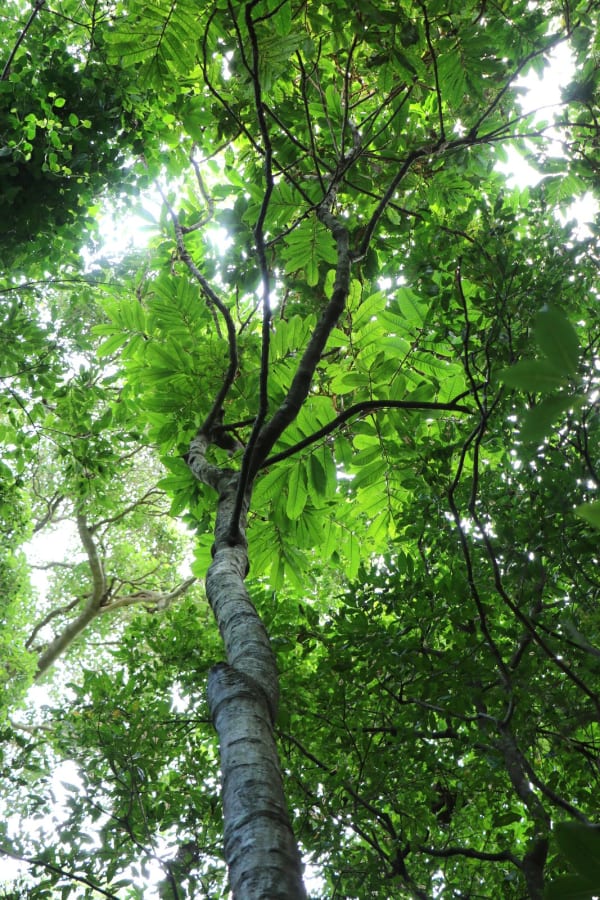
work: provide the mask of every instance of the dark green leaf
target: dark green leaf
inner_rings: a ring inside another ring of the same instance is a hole
[[[525,413],[522,419],[520,433],[522,440],[527,443],[532,442],[538,443],[551,434],[554,424],[560,416],[574,405],[573,397],[567,394],[545,397]]]
[[[575,509],[577,515],[584,519],[595,528],[600,529],[600,501],[596,501],[591,503],[582,504]]]
[[[500,379],[508,386],[529,392],[547,392],[565,385],[566,381],[564,373],[551,360],[542,359],[538,360],[521,360],[508,369],[503,369],[499,374]]]
[[[539,347],[558,372],[562,372],[566,378],[576,372],[580,350],[579,342],[576,332],[569,320],[561,311],[554,309],[545,309],[536,316],[534,331],[534,336]]]
[[[578,873],[595,887],[600,889],[600,829],[577,822],[564,822],[556,825],[556,838],[561,850],[576,869]]]

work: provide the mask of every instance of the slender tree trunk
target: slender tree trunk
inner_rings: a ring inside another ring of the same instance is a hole
[[[211,714],[219,737],[221,758],[225,856],[229,870],[230,884],[235,900],[302,900],[307,897],[302,878],[302,865],[286,804],[281,771],[274,735],[274,725],[278,702],[278,676],[275,659],[265,628],[248,595],[244,582],[248,569],[248,558],[245,531],[247,503],[242,513],[239,540],[232,546],[227,539],[235,501],[238,478],[237,473],[219,471],[206,463],[204,456],[206,442],[200,436],[192,443],[188,463],[197,477],[216,488],[219,494],[212,563],[207,573],[206,592],[225,646],[227,662],[215,665],[209,674],[208,698]]]

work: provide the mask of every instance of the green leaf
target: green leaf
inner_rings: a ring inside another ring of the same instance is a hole
[[[540,360],[523,360],[518,362],[510,368],[502,370],[499,374],[500,379],[508,386],[529,392],[547,392],[564,386],[566,381],[563,371],[559,369],[549,360],[542,359]]]
[[[285,249],[283,254],[286,261],[286,272],[304,271],[308,285],[313,288],[319,281],[319,262],[323,261],[334,266],[338,258],[331,235],[314,216],[304,222],[287,236]]]
[[[579,822],[561,822],[556,827],[556,837],[559,847],[578,872],[598,889],[600,889],[600,828],[589,826]]]
[[[387,301],[386,296],[384,292],[378,291],[365,299],[360,305],[357,312],[353,314],[353,325],[358,331],[371,320],[377,318],[378,314],[385,309]]]
[[[437,60],[438,70],[438,74],[442,87],[443,94],[445,98],[452,106],[459,107],[464,100],[464,96],[466,91],[466,74],[464,65],[459,53],[454,51],[443,55]]]
[[[557,371],[567,377],[573,374],[577,368],[580,350],[579,341],[576,332],[568,318],[561,311],[554,309],[547,309],[538,313],[535,320],[534,331],[534,336],[539,347]]]
[[[310,455],[309,468],[309,483],[312,489],[311,494],[316,501],[320,497],[325,497],[327,492],[327,480],[326,473],[316,453]]]
[[[592,900],[597,894],[597,888],[591,883],[585,879],[579,876],[571,875],[573,876],[561,876],[549,884],[545,890],[544,895],[545,900]]]
[[[329,114],[333,113],[338,119],[341,118],[342,110],[339,90],[336,86],[330,85],[326,88],[325,97]]]
[[[288,493],[286,507],[286,514],[292,520],[299,518],[303,511],[307,500],[307,493],[305,472],[303,463],[299,462],[292,468],[288,484]]]
[[[586,521],[594,527],[600,530],[600,501],[596,501],[590,503],[582,504],[576,508],[575,512],[578,516]]]
[[[421,327],[424,323],[426,309],[426,305],[419,299],[418,295],[409,288],[405,287],[401,287],[396,294],[395,301],[399,309],[407,323]]]
[[[349,578],[352,579],[356,578],[360,564],[361,558],[361,551],[359,542],[356,535],[353,533],[349,533],[346,537],[344,544],[344,552],[346,556],[348,567],[347,573]]]
[[[372,462],[364,464],[357,470],[352,483],[355,489],[363,488],[371,485],[380,483],[385,471],[385,463],[381,456],[380,452]]]
[[[526,412],[523,417],[521,423],[520,435],[523,441],[527,443],[534,442],[539,443],[550,434],[552,427],[559,416],[574,405],[574,398],[567,394],[560,394],[555,396],[544,397],[540,402]]]
[[[100,345],[97,349],[97,354],[100,358],[114,354],[119,349],[127,342],[127,336],[121,332],[113,335],[103,342]]]
[[[254,499],[258,505],[277,496],[282,491],[285,481],[290,477],[290,470],[285,466],[279,465],[273,467],[258,479],[254,492]]]

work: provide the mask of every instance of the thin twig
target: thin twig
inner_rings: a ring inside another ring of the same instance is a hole
[[[230,525],[230,539],[234,543],[239,531],[239,522],[250,479],[255,448],[264,422],[268,413],[268,389],[271,318],[270,293],[270,275],[266,257],[264,226],[274,186],[272,166],[273,152],[263,104],[259,70],[260,54],[258,39],[251,12],[260,0],[252,0],[245,6],[245,15],[252,51],[252,60],[251,71],[258,125],[263,145],[265,188],[259,213],[254,230],[255,243],[262,283],[262,326],[261,357],[259,381],[259,403],[255,421],[243,456],[236,497]]]
[[[223,406],[224,401],[236,376],[238,367],[238,358],[237,341],[235,327],[230,311],[214,290],[197,266],[190,255],[185,244],[182,228],[177,215],[163,192],[160,192],[173,224],[179,258],[183,261],[194,278],[200,285],[208,303],[214,305],[219,311],[225,321],[228,339],[229,364],[221,386],[216,396],[210,411],[201,427],[208,434],[219,419]]]
[[[47,0],[36,0],[34,7],[14,46],[6,62],[0,77],[0,81],[4,81],[8,79],[10,72],[10,68],[18,50],[25,38],[35,18],[45,4]]]
[[[440,138],[445,141],[445,131],[443,113],[442,95],[440,85],[437,61],[437,56],[431,38],[429,18],[427,14],[427,6],[423,3],[419,3],[423,14],[426,40],[431,58],[433,68],[435,87],[438,105],[438,116],[440,132]]]

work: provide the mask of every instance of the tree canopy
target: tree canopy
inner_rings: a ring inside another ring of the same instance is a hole
[[[0,16],[0,186],[6,209],[0,225],[0,649],[0,854],[12,873],[0,878],[5,897],[212,898],[577,898],[591,900],[600,888],[600,593],[598,224],[581,228],[568,214],[574,199],[599,194],[600,3],[590,0],[414,0],[250,1],[138,0],[6,0]],[[568,48],[573,71],[558,104],[531,110],[520,78],[547,70],[558,47]],[[509,151],[519,153],[539,175],[536,184],[517,188],[500,168]]]

